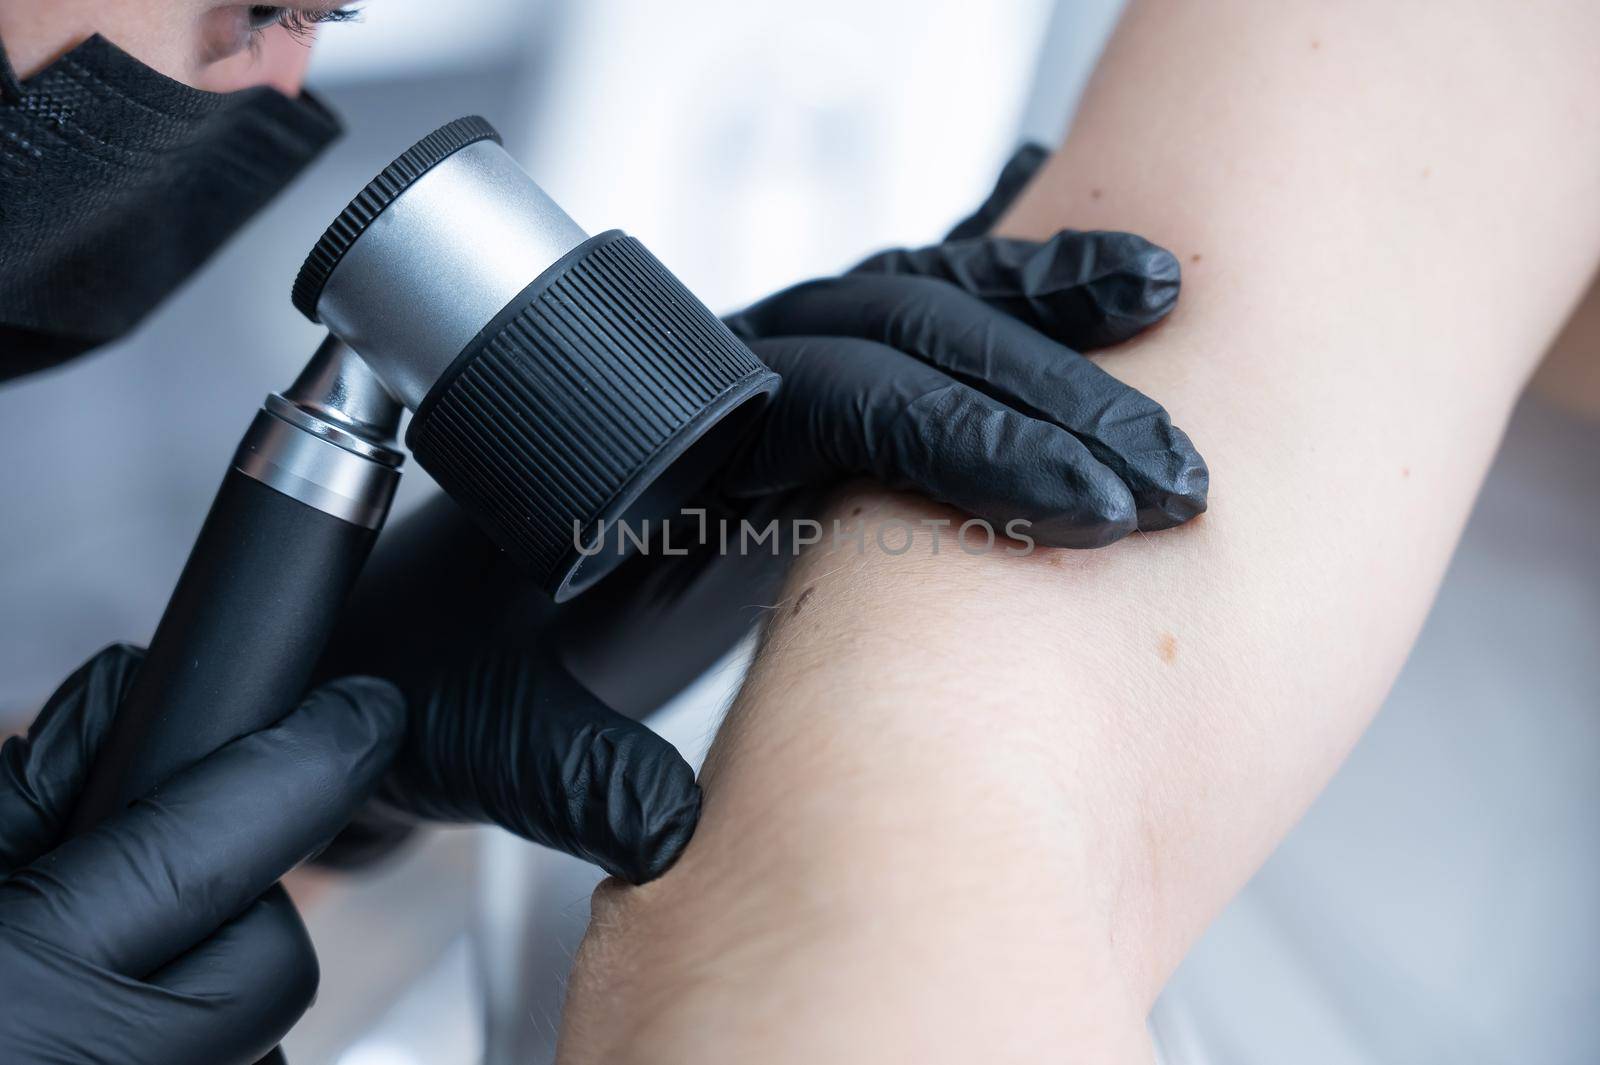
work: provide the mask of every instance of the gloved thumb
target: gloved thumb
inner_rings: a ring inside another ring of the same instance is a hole
[[[986,236],[1048,159],[1050,152],[1038,143],[1028,142],[1018,148],[1004,166],[994,188],[980,207],[946,234],[944,240],[948,242]]]
[[[610,874],[637,884],[654,879],[672,865],[692,835],[700,811],[700,792],[692,769],[672,745],[643,725],[610,709],[570,676],[548,652],[507,648],[486,653],[414,697],[408,738],[381,793],[386,803],[406,813],[435,820],[496,823],[522,837],[595,863]]]
[[[118,643],[101,650],[61,684],[32,723],[25,736],[11,737],[0,751],[0,874],[26,864],[53,848],[60,841],[94,759],[109,730],[117,708],[144,657],[141,649]]]

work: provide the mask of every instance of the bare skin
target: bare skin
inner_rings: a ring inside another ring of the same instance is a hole
[[[1173,967],[1319,792],[1383,699],[1425,615],[1515,397],[1577,303],[1600,259],[1599,10],[1588,4],[1450,6],[1230,2],[1199,5],[1135,3],[1109,49],[1063,149],[999,228],[1039,237],[1062,226],[1133,229],[1175,250],[1185,265],[1185,296],[1172,320],[1103,364],[1165,404],[1211,462],[1211,511],[1187,527],[1090,552],[973,557],[928,541],[902,557],[826,544],[799,562],[747,685],[718,738],[704,776],[705,819],[679,866],[643,890],[603,885],[569,993],[562,1062],[1144,1062],[1151,1056],[1142,1021]],[[928,504],[859,487],[841,499],[835,516],[869,523],[954,516]]]
[[[198,88],[222,93],[265,83],[291,95],[299,92],[310,53],[310,41],[297,39],[280,26],[268,29],[252,40],[249,5],[208,0],[0,0],[0,39],[16,74],[25,79],[97,32],[161,73]],[[287,5],[307,12],[337,7],[335,3],[300,3]]]
[[[1535,374],[1532,386],[1542,397],[1568,411],[1590,420],[1600,420],[1600,279],[1590,288],[1577,310],[1571,317]]]

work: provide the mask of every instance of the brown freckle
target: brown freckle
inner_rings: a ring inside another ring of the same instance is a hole
[[[1421,172],[1421,178],[1426,179],[1431,176],[1431,167],[1424,167]]]
[[[1191,255],[1190,261],[1193,263],[1197,263],[1202,261],[1202,255],[1199,253],[1195,253]]]
[[[1321,43],[1319,39],[1311,39],[1310,46],[1311,50],[1319,50],[1321,46]]]
[[[855,506],[850,513],[852,517],[858,516],[862,514],[863,510],[862,506]]]
[[[1177,656],[1177,641],[1174,634],[1168,632],[1162,634],[1157,645],[1158,654],[1164,663],[1171,664]]]
[[[800,594],[795,603],[790,615],[792,617],[798,617],[806,603],[814,592],[814,588],[808,588]]]
[[[1090,190],[1090,198],[1097,200],[1101,198],[1102,194],[1102,190],[1098,188],[1094,188]]]

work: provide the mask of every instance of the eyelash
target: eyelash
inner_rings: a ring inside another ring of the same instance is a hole
[[[268,9],[276,9],[278,13],[274,22],[251,31],[251,45],[255,46],[267,30],[281,26],[294,38],[307,42],[319,25],[354,21],[360,16],[359,7],[349,6],[327,10],[310,11],[288,8],[280,8],[275,5],[257,5],[251,9],[253,14],[264,15]]]

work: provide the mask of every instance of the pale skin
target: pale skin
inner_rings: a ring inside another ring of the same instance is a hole
[[[1144,1017],[1173,967],[1319,792],[1381,702],[1419,629],[1514,400],[1586,290],[1600,255],[1600,10],[1590,5],[1228,3],[1135,3],[1111,44],[1062,150],[999,227],[1006,234],[1041,237],[1061,227],[1132,229],[1174,250],[1185,265],[1185,295],[1171,320],[1102,363],[1166,405],[1211,463],[1210,512],[1188,526],[1091,552],[972,557],[928,540],[902,558],[826,544],[802,559],[704,772],[705,818],[677,868],[641,890],[605,884],[569,990],[562,1062],[1149,1062]],[[926,503],[858,486],[836,503],[835,517],[868,523],[956,516]]]
[[[1600,420],[1600,280],[1592,285],[1535,374],[1531,387],[1544,398],[1559,407],[1588,420]]]

